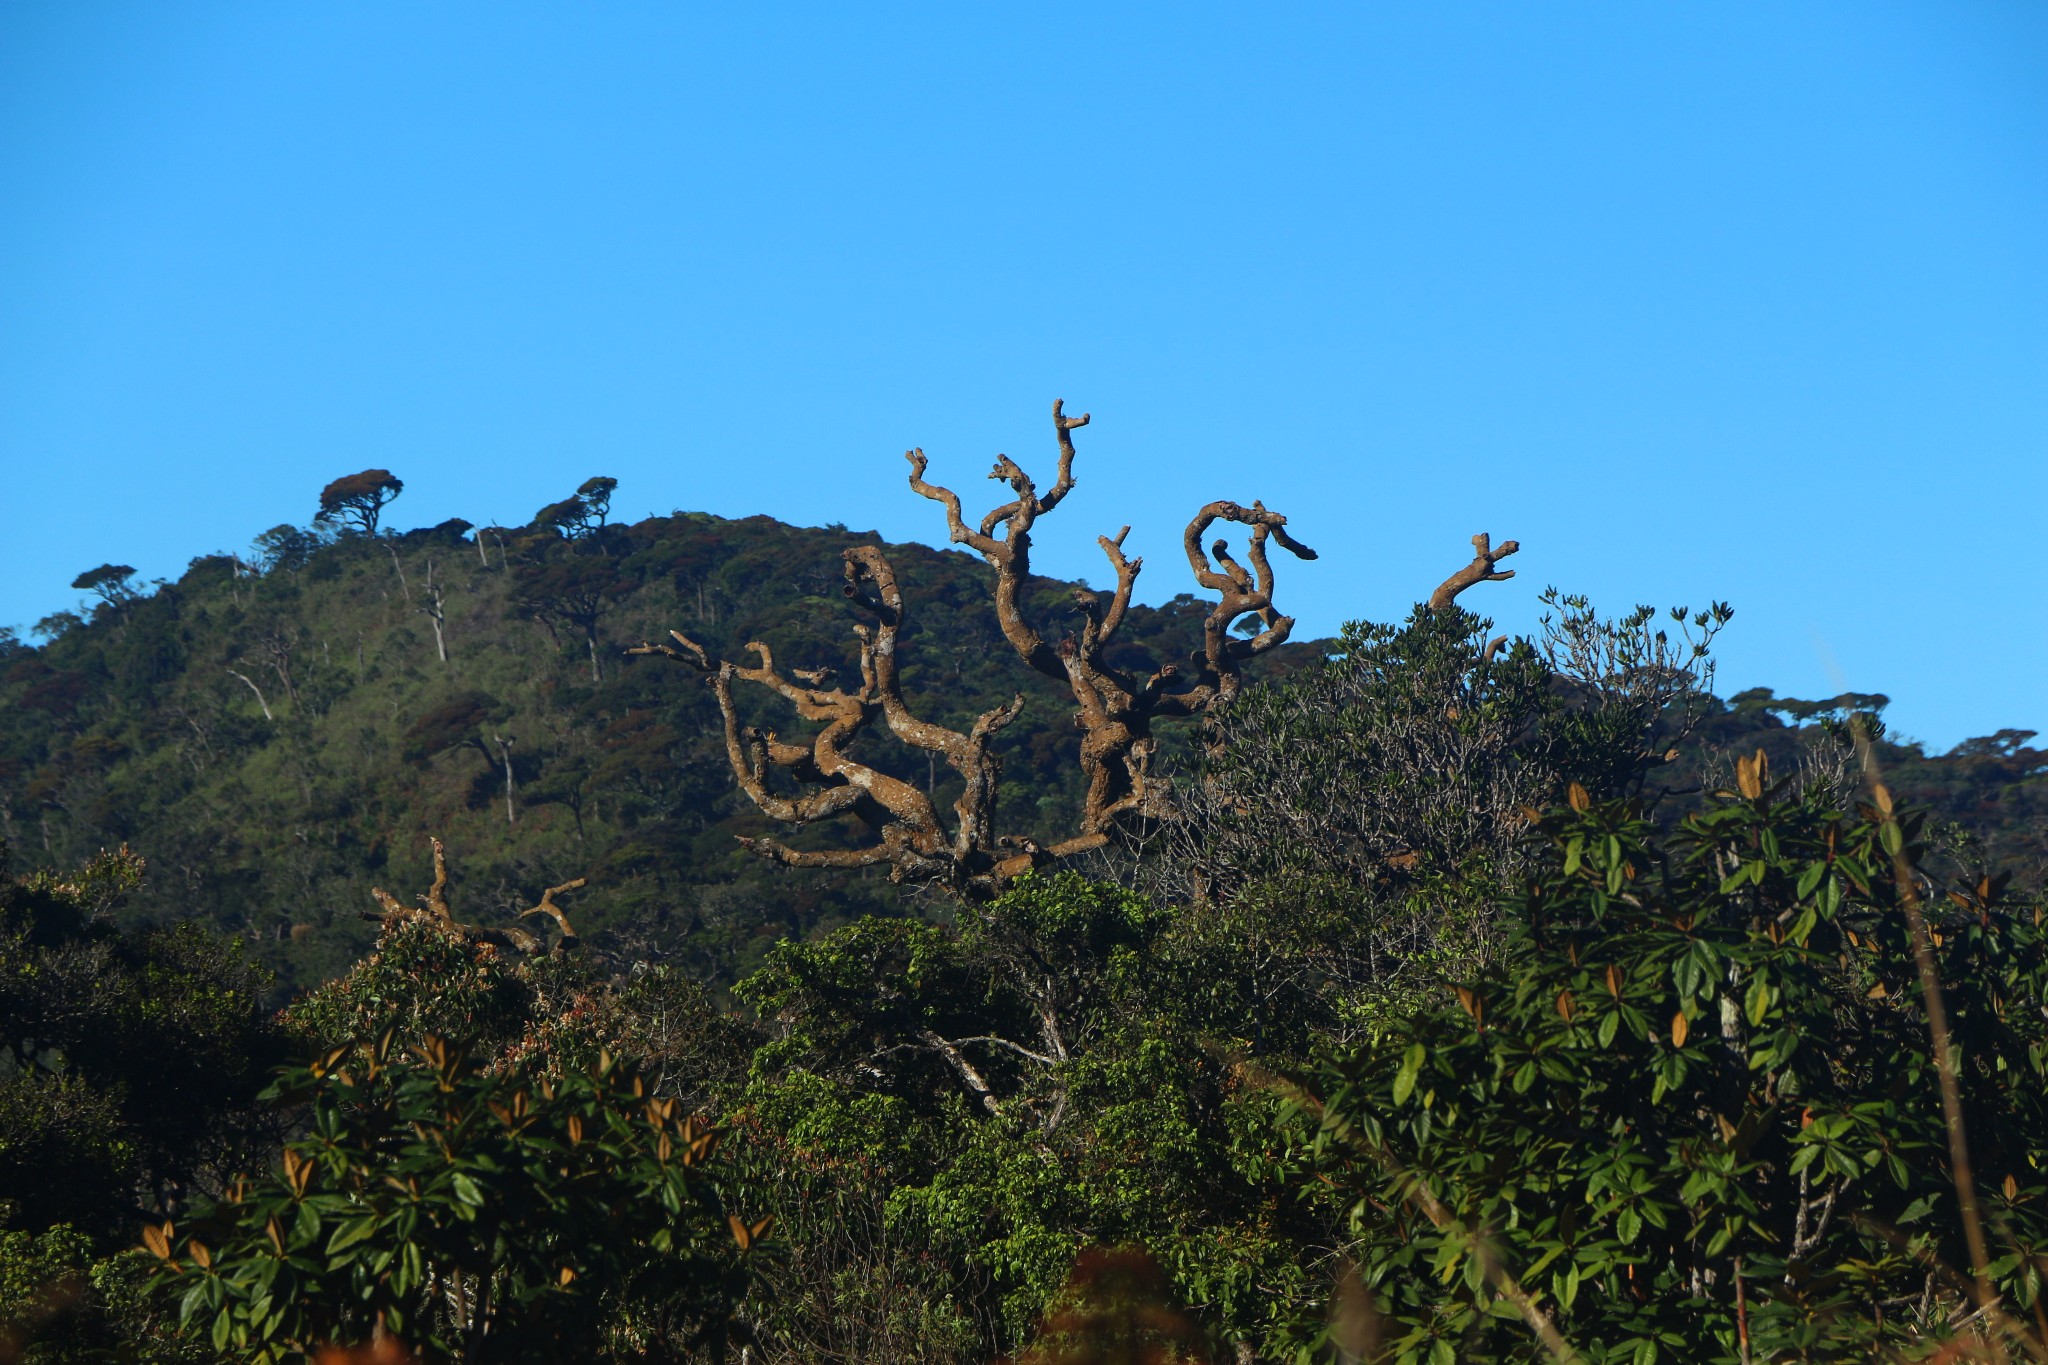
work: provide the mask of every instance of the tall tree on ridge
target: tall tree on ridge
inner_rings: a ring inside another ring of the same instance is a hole
[[[332,481],[321,491],[320,510],[315,519],[319,523],[342,523],[352,525],[364,535],[375,536],[382,508],[398,496],[403,490],[403,482],[386,469],[370,469]]]

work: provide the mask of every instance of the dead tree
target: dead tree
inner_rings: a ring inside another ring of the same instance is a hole
[[[444,847],[438,837],[429,837],[433,855],[434,879],[428,891],[416,897],[417,906],[407,906],[381,888],[373,887],[370,894],[382,910],[360,912],[362,918],[387,927],[404,920],[421,918],[448,935],[468,945],[486,945],[531,956],[543,951],[542,939],[519,925],[481,926],[455,921],[446,894],[449,880]],[[580,939],[554,898],[559,894],[585,886],[585,879],[578,878],[544,890],[537,905],[520,913],[521,918],[541,914],[554,921],[559,935],[552,951],[559,953],[571,952],[580,946]]]
[[[1001,761],[993,742],[1023,709],[1022,695],[981,714],[964,733],[918,717],[902,693],[898,653],[908,612],[893,566],[879,547],[858,545],[843,552],[843,593],[867,619],[857,624],[860,682],[835,687],[829,670],[780,669],[768,645],[751,641],[752,666],[716,659],[681,631],[670,631],[673,644],[642,644],[628,653],[665,656],[707,675],[721,712],[728,758],[740,787],[766,816],[795,828],[849,814],[869,827],[873,841],[852,849],[800,850],[768,837],[742,839],[751,850],[786,866],[822,868],[886,866],[893,881],[939,885],[973,900],[992,896],[1027,871],[1102,848],[1123,833],[1178,817],[1171,783],[1152,769],[1156,722],[1199,720],[1230,700],[1242,686],[1244,665],[1287,641],[1295,621],[1276,609],[1269,542],[1304,560],[1316,558],[1263,503],[1212,502],[1198,510],[1183,534],[1184,552],[1196,581],[1216,597],[1204,617],[1201,647],[1187,660],[1121,668],[1107,657],[1127,614],[1143,560],[1123,553],[1129,527],[1098,539],[1115,579],[1106,595],[1082,587],[1073,594],[1079,629],[1052,640],[1024,612],[1033,531],[1075,486],[1073,435],[1090,417],[1068,417],[1056,400],[1052,412],[1059,455],[1055,480],[1045,492],[1009,456],[999,456],[989,477],[1007,485],[1012,497],[969,526],[956,492],[925,480],[929,462],[921,449],[907,451],[912,491],[943,506],[951,540],[976,552],[995,572],[993,595],[1000,631],[1022,663],[1066,688],[1074,702],[1085,788],[1080,826],[1067,838],[1045,845],[995,829]],[[948,828],[929,792],[851,757],[854,740],[879,722],[899,741],[951,767],[963,781]],[[742,723],[733,691],[739,681],[782,696],[804,721],[821,727],[806,746]],[[1494,565],[1519,547],[1510,540],[1496,551],[1483,533],[1474,539],[1476,559],[1437,589],[1429,605],[1442,610],[1476,582],[1512,577]],[[1246,527],[1248,543],[1241,563],[1223,539],[1203,543],[1218,522]]]
[[[449,661],[445,643],[445,594],[443,588],[435,583],[433,578],[434,564],[430,556],[427,561],[427,568],[424,604],[415,609],[427,617],[434,631],[438,660],[444,664]]]
[[[929,463],[921,449],[907,452],[912,490],[944,506],[951,540],[972,549],[995,570],[994,601],[1002,633],[1023,664],[1066,686],[1074,700],[1086,789],[1079,829],[1049,846],[994,829],[1000,762],[993,740],[1022,711],[1022,696],[984,713],[963,733],[919,718],[902,695],[897,654],[908,613],[892,564],[877,546],[845,550],[843,593],[868,620],[858,624],[860,682],[856,688],[827,686],[829,673],[779,669],[768,646],[750,642],[751,667],[716,659],[679,631],[671,644],[643,644],[629,653],[662,655],[706,673],[722,712],[728,756],[740,786],[763,813],[792,827],[850,814],[873,830],[874,842],[854,849],[797,850],[775,839],[746,839],[753,851],[789,866],[846,868],[886,864],[894,881],[936,883],[968,897],[991,896],[1023,872],[1105,846],[1121,828],[1173,815],[1171,784],[1152,771],[1155,721],[1197,718],[1238,691],[1243,664],[1285,642],[1294,623],[1274,607],[1269,540],[1305,560],[1316,554],[1287,533],[1285,517],[1256,503],[1212,502],[1198,511],[1184,534],[1186,556],[1198,582],[1218,597],[1204,619],[1202,647],[1185,663],[1162,662],[1136,671],[1116,666],[1105,657],[1128,611],[1142,561],[1122,552],[1129,527],[1099,541],[1116,579],[1107,595],[1080,588],[1074,594],[1080,630],[1052,641],[1023,612],[1033,529],[1074,487],[1072,432],[1088,423],[1053,404],[1059,454],[1055,482],[1045,492],[1008,456],[1000,456],[990,474],[1014,495],[969,527],[957,493],[924,480]],[[926,791],[849,757],[850,743],[879,720],[900,741],[948,764],[964,782],[948,829]],[[806,747],[742,724],[733,694],[735,681],[763,687],[788,700],[803,720],[822,726]],[[1204,550],[1203,538],[1219,521],[1249,528],[1249,544],[1242,564],[1220,539]],[[770,782],[777,769],[795,781],[803,794],[782,796]],[[1257,624],[1247,638],[1233,637],[1232,626],[1248,618]]]

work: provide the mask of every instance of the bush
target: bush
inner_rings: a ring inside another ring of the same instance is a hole
[[[767,1229],[727,1214],[717,1189],[716,1132],[672,1101],[651,1098],[642,1079],[605,1057],[591,1072],[537,1077],[517,1069],[484,1070],[443,1039],[428,1038],[410,1056],[396,1051],[389,1032],[375,1045],[336,1048],[320,1061],[285,1072],[270,1096],[279,1104],[308,1106],[311,1132],[286,1147],[281,1170],[241,1185],[190,1224],[149,1227],[145,1243],[163,1262],[156,1287],[180,1301],[180,1318],[226,1356],[262,1361],[299,1361],[324,1342],[359,1343],[388,1332],[430,1360],[554,1362],[595,1358],[683,1359],[697,1345],[719,1359],[746,1279],[741,1255]]]
[[[1972,1254],[1910,927],[1922,896],[1913,831],[1881,802],[1850,816],[1768,786],[1761,758],[1741,765],[1741,784],[1665,839],[1626,802],[1575,801],[1535,822],[1540,861],[1514,908],[1505,957],[1321,1069],[1315,1141],[1351,1202],[1351,1255],[1377,1309],[1375,1330],[1389,1361],[1547,1360],[1546,1334],[1563,1338],[1587,1362],[1853,1359],[1942,1337],[1978,1310],[1973,1267],[1999,1302],[2031,1318],[2042,1291],[2037,1255],[2048,1243],[2048,959],[2038,909],[2004,905],[1990,879],[1966,883],[1925,912],[1957,1061],[1957,1093],[1975,1164],[1980,1223],[1996,1234],[1988,1261]],[[1327,1331],[1311,1331],[1304,1345],[1330,1346]]]

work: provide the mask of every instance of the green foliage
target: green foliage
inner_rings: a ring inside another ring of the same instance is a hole
[[[550,530],[571,539],[596,535],[606,524],[612,495],[619,481],[607,476],[597,476],[585,481],[570,498],[542,507],[531,524],[536,528]]]
[[[279,1050],[277,1035],[261,1002],[267,983],[238,950],[195,924],[121,931],[108,915],[142,878],[143,861],[123,850],[94,858],[66,881],[45,873],[0,880],[0,1199],[29,1230],[67,1222],[100,1236],[122,1237],[138,1209],[217,1178],[262,1131],[245,1120]]]
[[[336,479],[324,487],[320,495],[317,520],[322,523],[342,522],[350,524],[364,535],[376,535],[382,508],[403,491],[404,483],[385,469],[368,469],[355,474]]]
[[[1319,1293],[1297,1250],[1318,1223],[1289,1193],[1300,1169],[1274,1137],[1275,1099],[1245,1079],[1226,1050],[1204,1045],[1202,1018],[1187,1012],[1187,950],[1175,915],[1127,891],[1066,874],[1028,879],[990,904],[963,909],[952,927],[872,918],[808,944],[785,943],[735,992],[779,1025],[783,1035],[758,1051],[742,1124],[780,1153],[778,1168],[803,1172],[802,1184],[771,1180],[760,1187],[785,1227],[790,1259],[769,1270],[771,1340],[822,1313],[844,1312],[839,1288],[879,1261],[934,1301],[963,1305],[953,1320],[979,1333],[979,1361],[1024,1341],[1088,1244],[1147,1244],[1184,1294],[1233,1339],[1251,1339]],[[915,1259],[891,1253],[889,1247],[919,1247]]]
[[[1073,1272],[1057,1296],[1037,1343],[1018,1358],[1018,1365],[1201,1365],[1207,1357],[1199,1329],[1173,1303],[1172,1289],[1156,1260],[1142,1247],[1091,1248],[1076,1258]]]
[[[715,652],[738,656],[756,638],[790,659],[851,669],[857,661],[839,574],[848,533],[684,513],[565,537],[486,529],[467,539],[454,524],[373,538],[278,526],[242,558],[200,561],[180,581],[0,657],[0,834],[44,866],[69,866],[126,840],[163,869],[117,912],[126,923],[197,916],[245,941],[287,994],[348,970],[373,939],[359,919],[373,885],[424,880],[425,854],[412,832],[432,829],[456,852],[473,887],[525,886],[591,878],[576,921],[592,948],[617,963],[669,963],[726,982],[751,969],[775,941],[879,913],[916,911],[882,875],[779,870],[746,853],[735,836],[763,833],[762,817],[735,791],[716,702],[688,672],[622,650],[679,626]],[[921,546],[890,546],[906,592],[917,602],[916,646],[905,658],[905,684],[919,711],[956,728],[1023,689],[1026,712],[1005,734],[1004,804],[1041,841],[1069,835],[1080,801],[1071,698],[1006,655],[979,563]],[[1135,647],[1174,657],[1199,644],[1201,611],[1190,601],[1132,610],[1122,631]],[[957,777],[917,755],[873,755],[893,776],[931,786],[940,806],[958,797]],[[776,700],[747,697],[748,722],[795,731]],[[1044,580],[1030,587],[1034,612],[1068,600],[1070,586]],[[798,837],[808,847],[847,837],[819,827]]]
[[[621,650],[677,626],[726,657],[756,639],[804,665],[856,665],[836,568],[851,534],[689,514],[610,524],[614,480],[596,477],[522,529],[378,531],[397,479],[373,470],[326,489],[318,528],[275,527],[249,557],[205,556],[176,584],[50,624],[38,649],[0,631],[0,833],[50,867],[0,889],[0,1199],[0,1292],[61,1306],[21,1339],[52,1355],[289,1355],[386,1324],[443,1358],[689,1358],[745,1336],[760,1359],[985,1363],[1038,1339],[1035,1359],[1544,1358],[1528,1304],[1585,1360],[1740,1359],[1830,1358],[1940,1337],[1965,1301],[1930,1264],[1969,1267],[1887,838],[1931,871],[2007,858],[2025,886],[2048,867],[2048,766],[2017,730],[1932,757],[1878,734],[1882,697],[1711,699],[1706,645],[1727,610],[1604,619],[1562,594],[1538,639],[1497,645],[1460,609],[1350,626],[1333,649],[1294,647],[1196,737],[1165,737],[1196,818],[1095,867],[1143,889],[1047,875],[973,908],[911,903],[878,877],[774,870],[740,850],[763,818],[734,793],[718,708],[688,674]],[[2038,923],[1976,872],[1934,916],[1998,1289],[2023,1313],[2035,1303],[2043,1058]],[[1024,688],[1026,712],[1005,735],[1004,805],[1040,836],[1068,833],[1078,801],[1070,698],[1012,664],[971,559],[890,546],[918,613],[904,677],[919,712],[956,728]],[[426,881],[420,829],[446,836],[489,919],[530,903],[513,889],[590,878],[574,912],[587,953],[520,957],[402,916],[370,948],[369,887]],[[1856,724],[1900,787],[1938,808],[1918,829],[1839,812]],[[191,1330],[165,1337],[125,1244],[146,1209]],[[251,1105],[280,1044],[249,956],[278,967],[295,996],[281,1033],[321,1059]],[[1132,654],[1183,655],[1200,639],[1202,608],[1179,598],[1126,620]],[[1762,746],[1802,789],[1697,804],[1696,789],[1743,783],[1727,756]],[[947,804],[959,791],[941,764],[862,753]],[[729,1134],[716,1164],[681,1165],[684,1114]],[[721,1199],[777,1224],[774,1238],[742,1259]],[[747,724],[794,733],[780,702],[749,697]],[[1071,587],[1034,581],[1026,609],[1049,614]],[[1575,781],[1592,796],[1528,826]],[[145,847],[159,875],[94,849]]]
[[[257,1360],[302,1360],[321,1342],[365,1342],[379,1325],[431,1359],[547,1362],[617,1356],[677,1360],[699,1343],[719,1359],[745,1277],[739,1254],[767,1229],[727,1214],[717,1191],[716,1133],[606,1056],[593,1071],[537,1076],[519,1067],[486,1071],[455,1046],[431,1036],[402,1056],[387,1035],[369,1046],[337,1048],[309,1066],[286,1071],[273,1092],[276,1101],[309,1108],[308,1135],[286,1146],[282,1169],[238,1187],[194,1220],[148,1228],[144,1240],[164,1264],[156,1286],[179,1300],[182,1320],[227,1357]]]
[[[605,1053],[625,1058],[651,1079],[657,1094],[704,1107],[714,1089],[736,1086],[758,1037],[741,1022],[721,1012],[703,987],[673,968],[652,968],[614,979],[578,953],[525,957],[447,933],[425,916],[390,921],[372,953],[349,972],[296,1001],[283,1015],[283,1028],[309,1052],[390,1034],[402,1047],[418,1046],[431,1035],[457,1040],[474,1056],[551,1075],[592,1068]]]
[[[1152,881],[1160,896],[1191,900],[1189,988],[1201,994],[1202,1017],[1261,1054],[1305,1059],[1319,1040],[1349,1035],[1445,975],[1474,970],[1500,947],[1492,908],[1527,865],[1522,809],[1549,801],[1571,780],[1605,791],[1633,787],[1651,762],[1651,740],[1699,677],[1645,626],[1647,608],[1606,623],[1579,599],[1567,599],[1565,619],[1544,646],[1488,638],[1489,624],[1461,609],[1418,607],[1401,627],[1351,622],[1327,659],[1245,693],[1215,719],[1188,825],[1169,833]],[[1552,664],[1567,658],[1582,676],[1568,680]]]
[[[129,582],[137,571],[131,566],[105,564],[80,574],[71,584],[72,589],[96,592],[109,604],[117,604],[135,595]]]
[[[1813,797],[1766,790],[1756,763],[1742,784],[1665,838],[1623,802],[1583,803],[1539,822],[1542,859],[1518,905],[1510,951],[1435,1007],[1398,1021],[1324,1069],[1316,1145],[1351,1198],[1352,1254],[1381,1309],[1388,1360],[1543,1360],[1550,1354],[1527,1320],[1539,1312],[1585,1361],[1863,1359],[1881,1341],[1903,1346],[1942,1332],[1968,1265],[1926,1019],[1891,854],[1916,857],[1913,832],[1870,810],[1844,817]],[[2038,912],[2003,905],[1989,880],[1964,886],[1931,917],[1981,1197],[2002,1249],[1986,1270],[2005,1301],[2026,1312],[2042,1292],[2034,1259],[2048,1233],[2048,1103],[2047,963]]]
[[[0,1230],[0,1358],[23,1365],[81,1365],[112,1360],[134,1360],[176,1365],[208,1358],[204,1352],[175,1337],[173,1315],[162,1312],[147,1293],[148,1259],[141,1251],[124,1251],[111,1256],[95,1255],[95,1240],[62,1223],[40,1233]]]

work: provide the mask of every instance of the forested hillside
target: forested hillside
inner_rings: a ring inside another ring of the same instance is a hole
[[[857,669],[854,617],[841,593],[841,551],[874,535],[688,512],[623,526],[603,523],[609,481],[597,480],[520,528],[473,528],[461,522],[404,532],[277,526],[247,555],[202,555],[177,582],[141,587],[118,565],[79,575],[94,605],[43,621],[40,647],[0,635],[0,830],[21,862],[63,867],[125,843],[146,858],[151,872],[125,913],[158,921],[196,918],[247,937],[287,990],[343,970],[370,942],[371,885],[415,885],[426,872],[429,835],[442,837],[487,906],[512,909],[527,887],[587,879],[576,905],[592,943],[623,960],[671,961],[724,980],[775,940],[869,911],[905,912],[906,896],[877,869],[854,873],[769,868],[735,840],[770,827],[733,784],[717,706],[697,674],[625,650],[679,627],[724,658],[764,640],[787,666]],[[1001,742],[1005,818],[1045,840],[1073,828],[1081,797],[1071,699],[1013,658],[998,629],[985,568],[969,555],[906,544],[888,549],[914,607],[903,662],[906,688],[934,720],[958,726],[1021,691],[1027,705]],[[2048,754],[2008,730],[1937,756],[1890,744],[1880,750],[1900,787],[2000,862],[2040,873]],[[1719,753],[1766,746],[1780,762],[1797,761],[1799,731],[1884,700],[1855,696],[1810,703],[1753,692],[1708,707],[1680,762],[1652,774],[1663,788],[1697,787]],[[1203,606],[1186,596],[1131,611],[1115,649],[1119,657],[1183,659],[1200,644]],[[952,801],[959,780],[934,759],[868,739],[865,758]],[[1027,607],[1042,619],[1072,618],[1072,585],[1033,579]],[[1300,641],[1254,664],[1271,676],[1329,647]],[[758,695],[741,698],[757,724],[789,724],[787,707]]]
[[[853,617],[841,592],[841,550],[875,536],[692,513],[608,526],[587,499],[569,498],[521,529],[446,526],[372,535],[283,526],[263,534],[251,556],[204,555],[177,582],[139,589],[116,567],[80,578],[101,595],[84,615],[52,618],[42,647],[0,640],[0,829],[23,862],[63,867],[124,842],[147,858],[151,874],[126,913],[158,919],[198,918],[248,936],[285,984],[310,984],[347,966],[372,939],[370,886],[414,886],[428,867],[428,835],[444,839],[485,904],[509,908],[526,887],[587,878],[577,911],[594,943],[629,960],[678,961],[721,978],[768,943],[862,911],[905,908],[882,873],[830,875],[769,868],[734,840],[768,826],[734,787],[717,707],[699,675],[625,649],[681,627],[717,654],[740,658],[748,641],[766,641],[789,667],[856,669]],[[999,634],[983,568],[969,556],[909,545],[889,549],[915,610],[904,653],[905,686],[936,721],[958,724],[1022,691],[1027,705],[1003,739],[1005,817],[1047,836],[1071,827],[1080,798],[1070,700],[1016,664]],[[1129,613],[1119,649],[1181,659],[1199,645],[1201,609],[1185,598]],[[958,786],[943,764],[872,742],[873,761],[951,801]],[[1032,608],[1055,618],[1071,609],[1072,585],[1035,579]],[[750,720],[787,724],[771,699],[744,697]]]

